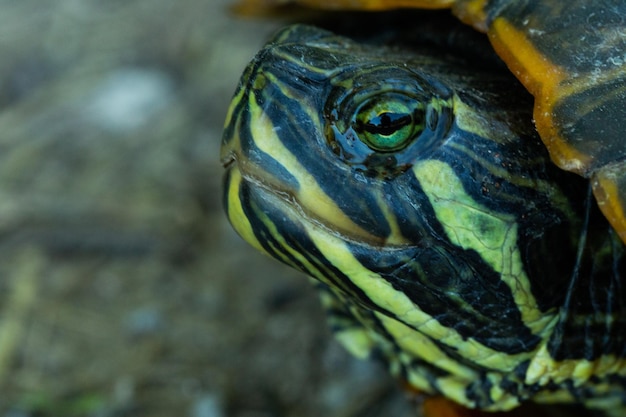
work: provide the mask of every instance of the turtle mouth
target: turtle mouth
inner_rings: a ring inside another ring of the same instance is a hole
[[[224,200],[225,210],[228,218],[233,227],[241,237],[249,243],[265,252],[271,252],[266,246],[269,241],[282,240],[274,234],[295,236],[303,236],[309,228],[329,230],[329,228],[306,212],[292,192],[287,191],[284,187],[272,180],[259,169],[239,159],[236,153],[232,153],[220,160],[225,170],[224,176],[225,190]],[[271,234],[269,230],[275,231]]]
[[[231,152],[221,159],[222,165],[226,172],[227,177],[239,176],[239,196],[240,202],[256,206],[258,211],[267,214],[279,212],[289,213],[291,217],[297,217],[297,219],[328,228],[322,221],[304,209],[293,192],[269,175],[260,167],[254,164],[247,163],[239,159],[236,152]]]
[[[235,212],[227,209],[227,214],[231,222],[241,236],[250,236],[249,232],[240,228],[251,226],[261,218],[272,221],[280,233],[292,236],[313,231],[327,235],[331,235],[343,241],[375,246],[390,244],[385,239],[374,235],[365,229],[343,219],[338,219],[333,217],[320,208],[321,203],[316,205],[311,205],[301,200],[297,190],[292,190],[288,184],[283,184],[280,180],[267,173],[262,167],[238,157],[237,151],[231,151],[221,158],[221,162],[225,170],[226,186],[226,207],[238,206],[242,209]]]

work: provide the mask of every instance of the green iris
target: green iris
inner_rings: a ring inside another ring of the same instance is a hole
[[[394,95],[374,98],[365,103],[358,109],[354,118],[353,126],[359,137],[367,146],[376,151],[383,152],[392,152],[400,150],[409,145],[413,140],[424,128],[423,122],[424,118],[423,105],[406,97]]]

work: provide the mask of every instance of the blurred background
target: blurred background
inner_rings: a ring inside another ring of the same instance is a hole
[[[415,415],[412,407],[378,364],[351,359],[331,338],[314,291],[303,277],[256,253],[234,234],[221,211],[219,149],[223,119],[240,73],[262,43],[283,22],[236,18],[229,13],[226,0],[0,0],[0,417],[61,416],[182,416],[199,417],[346,416]]]

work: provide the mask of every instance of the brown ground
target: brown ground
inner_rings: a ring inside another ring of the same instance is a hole
[[[187,416],[191,417],[356,416],[411,416],[415,413],[379,366],[350,358],[330,337],[315,295],[305,279],[254,252],[235,235],[226,222],[220,206],[221,167],[218,162],[221,128],[230,95],[244,66],[278,22],[235,20],[227,15],[224,0],[54,0],[4,0],[0,6],[0,338],[0,417],[56,416]]]

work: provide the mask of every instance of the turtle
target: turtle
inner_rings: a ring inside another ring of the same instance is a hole
[[[587,155],[588,178],[561,169],[553,163],[555,149],[571,148],[571,136],[557,136],[546,148],[543,130],[580,132],[586,123],[606,121],[605,139],[615,131],[604,112],[619,118],[624,109],[614,109],[623,99],[622,73],[611,72],[588,90],[612,91],[603,98],[579,97],[582,80],[567,82],[553,75],[548,81],[571,85],[566,94],[541,96],[540,82],[521,70],[527,61],[512,66],[499,45],[495,49],[512,71],[481,53],[490,47],[480,41],[465,43],[466,35],[445,39],[446,52],[428,36],[437,26],[447,31],[453,24],[445,19],[430,26],[421,20],[414,36],[404,32],[390,40],[384,29],[369,37],[350,37],[307,25],[290,26],[276,34],[245,69],[226,117],[220,158],[225,168],[223,202],[228,218],[239,235],[257,249],[313,277],[338,340],[357,357],[382,357],[392,374],[420,393],[443,397],[466,408],[491,412],[512,410],[526,403],[573,403],[614,416],[626,414],[626,286],[620,285],[626,270],[625,248],[619,228],[606,215],[606,203],[595,204],[599,188],[619,192],[619,175],[602,177],[607,168],[619,174],[619,151],[594,153],[576,140],[577,154]],[[520,9],[538,12],[540,3],[526,1],[514,14],[503,2],[458,2],[457,13],[466,21],[477,15],[488,29],[506,11],[521,17]],[[575,98],[590,117],[579,125],[546,125],[537,115],[549,108],[549,122],[562,119],[563,103]],[[464,408],[427,401],[427,415],[467,415]],[[618,159],[601,167],[588,163],[612,154]],[[551,64],[533,48],[534,58],[548,68]],[[378,11],[364,32],[380,24]],[[624,51],[620,38],[609,40]],[[511,75],[518,70],[523,86]],[[505,45],[499,30],[494,37]],[[607,178],[616,180],[607,188]]]

